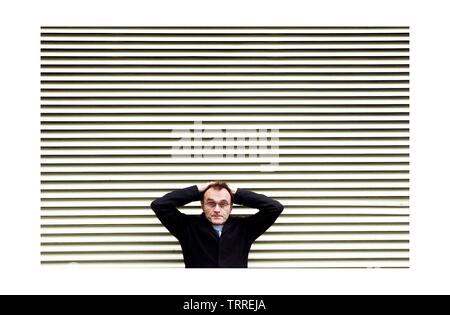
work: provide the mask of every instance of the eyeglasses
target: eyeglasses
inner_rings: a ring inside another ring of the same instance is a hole
[[[226,202],[222,202],[218,204],[217,203],[213,202],[209,202],[205,203],[206,207],[210,209],[215,209],[217,205],[219,205],[219,209],[220,208],[223,210],[228,209],[230,206],[230,204]]]

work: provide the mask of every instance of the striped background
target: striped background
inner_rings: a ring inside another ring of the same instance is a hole
[[[151,201],[169,191],[214,179],[224,179],[239,187],[255,190],[280,200],[286,209],[274,226],[255,243],[250,254],[250,267],[409,267],[409,27],[41,27],[41,216],[42,264],[81,263],[103,265],[173,267],[183,266],[179,244],[158,221],[149,207]],[[199,203],[193,203],[181,209],[186,213],[200,213]],[[235,206],[235,215],[250,215],[254,210]],[[176,146],[189,146],[195,141],[197,148],[177,150]],[[233,156],[217,158],[217,151]],[[217,150],[206,149],[201,146],[212,146]]]

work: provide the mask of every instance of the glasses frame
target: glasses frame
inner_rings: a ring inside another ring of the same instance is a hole
[[[218,205],[221,210],[225,210],[230,209],[232,205],[228,203],[225,205],[221,206],[220,203],[211,202],[211,201],[209,202],[205,202],[204,205],[207,208],[211,210],[215,209]],[[214,206],[209,206],[212,204],[214,204]]]

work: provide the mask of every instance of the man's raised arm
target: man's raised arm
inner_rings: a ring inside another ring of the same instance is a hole
[[[173,191],[156,200],[151,203],[151,207],[158,218],[171,234],[178,238],[183,228],[186,216],[177,209],[193,201],[201,200],[200,199],[201,194],[197,186],[191,186],[186,188]]]
[[[234,202],[251,208],[257,208],[259,211],[255,214],[247,218],[248,222],[250,241],[252,242],[264,233],[276,220],[282,212],[285,207],[279,202],[262,194],[260,194],[247,190],[238,188],[234,196]]]
[[[187,188],[176,190],[169,193],[160,198],[155,200],[151,203],[151,207],[158,218],[171,234],[178,238],[179,237],[185,223],[186,215],[180,212],[178,208],[191,202],[200,200],[202,192],[203,192],[214,182],[209,182],[209,183],[187,187]]]

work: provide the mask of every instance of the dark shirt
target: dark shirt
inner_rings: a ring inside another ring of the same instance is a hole
[[[186,268],[246,268],[248,264],[248,256],[252,243],[268,229],[276,220],[283,210],[283,204],[266,196],[242,189],[238,189],[234,196],[234,203],[260,210],[256,214],[244,217],[235,217],[231,215],[225,223],[220,238],[204,214],[198,215],[187,215],[180,212],[177,208],[185,205],[191,202],[200,200],[201,194],[196,185],[187,188],[174,191],[152,202],[151,207],[161,222],[179,241],[182,248]]]

